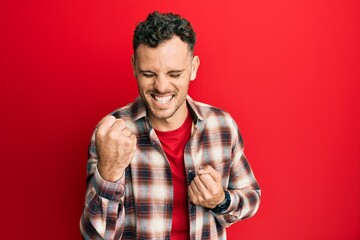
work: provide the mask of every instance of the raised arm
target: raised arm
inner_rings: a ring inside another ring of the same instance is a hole
[[[89,159],[87,165],[87,189],[86,193],[85,204],[80,222],[80,230],[84,239],[120,239],[122,235],[124,226],[125,212],[123,201],[124,197],[125,181],[125,176],[124,171],[131,161],[134,155],[136,147],[136,136],[125,126],[125,122],[121,119],[116,119],[112,116],[106,116],[99,124],[92,137],[89,149]]]

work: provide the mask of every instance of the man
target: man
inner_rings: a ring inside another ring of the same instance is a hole
[[[85,205],[80,223],[81,231],[84,239],[226,239],[226,227],[237,221],[254,215],[260,203],[260,189],[243,152],[243,142],[235,122],[228,113],[214,107],[194,101],[187,95],[190,81],[194,80],[200,63],[198,55],[194,57],[195,33],[189,22],[178,15],[153,12],[135,28],[133,42],[134,53],[132,63],[140,96],[132,103],[115,111],[100,121],[93,135],[89,150],[88,171],[88,185]]]

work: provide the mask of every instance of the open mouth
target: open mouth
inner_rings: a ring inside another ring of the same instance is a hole
[[[157,103],[162,104],[166,104],[170,102],[173,97],[173,95],[162,96],[158,96],[158,95],[153,94],[151,95],[152,97]]]

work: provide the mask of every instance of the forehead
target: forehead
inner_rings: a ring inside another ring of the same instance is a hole
[[[177,68],[183,68],[188,62],[191,58],[191,52],[187,43],[183,42],[179,37],[173,37],[173,38],[164,42],[160,44],[155,48],[149,47],[143,44],[139,45],[135,53],[136,65],[142,69],[157,70],[165,70]]]

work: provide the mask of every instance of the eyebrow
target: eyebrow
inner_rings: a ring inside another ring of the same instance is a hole
[[[175,70],[176,69],[172,70],[171,70],[167,72],[167,74],[172,73],[181,73],[185,71],[185,69]],[[149,73],[156,74],[156,73],[150,70],[144,70],[140,69],[138,70],[140,74],[147,73]]]
[[[181,73],[185,71],[185,69],[180,69],[182,70],[171,70],[166,73]]]
[[[141,74],[144,73],[155,73],[153,71],[147,70],[143,70],[140,69],[138,70],[140,74],[141,72]]]

